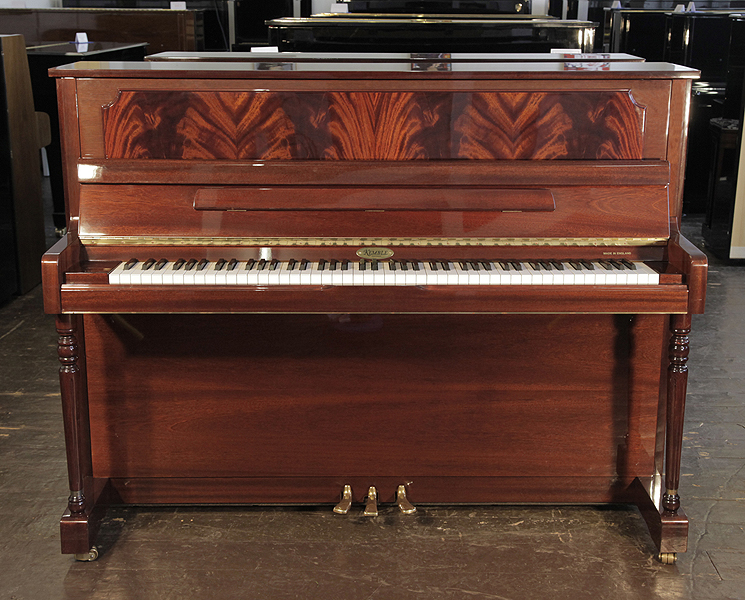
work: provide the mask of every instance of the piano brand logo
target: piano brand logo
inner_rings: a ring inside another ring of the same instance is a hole
[[[390,258],[394,255],[394,251],[388,248],[378,247],[364,247],[357,250],[356,253],[360,258],[374,259],[378,260]]]

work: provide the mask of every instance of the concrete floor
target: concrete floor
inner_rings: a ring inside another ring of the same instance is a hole
[[[692,523],[688,551],[671,567],[654,561],[654,548],[635,507],[424,507],[411,517],[385,507],[378,518],[333,515],[329,509],[233,508],[122,508],[110,510],[100,537],[101,557],[95,563],[81,563],[59,553],[58,522],[68,495],[57,373],[56,336],[52,318],[43,314],[40,289],[0,307],[0,506],[0,600],[113,599],[368,599],[372,600],[489,598],[494,599],[745,599],[745,267],[711,261],[707,314],[695,318],[691,338],[689,393],[680,496]],[[688,233],[697,240],[700,221],[686,223]]]

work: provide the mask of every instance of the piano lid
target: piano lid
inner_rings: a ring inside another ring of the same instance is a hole
[[[515,63],[538,62],[645,62],[644,58],[624,53],[583,53],[579,54],[570,52],[540,53],[481,53],[473,52],[469,53],[385,52],[376,53],[362,52],[206,52],[167,51],[148,55],[144,60],[151,61],[224,62],[348,62],[410,62],[414,61],[427,62],[494,62]]]
[[[256,62],[187,62],[153,61],[149,62],[83,61],[50,69],[49,74],[54,77],[116,78],[125,77],[168,79],[190,78],[213,79],[370,79],[410,77],[433,79],[559,79],[574,78],[613,79],[626,78],[641,79],[698,78],[698,70],[669,63],[621,62],[608,62],[601,71],[586,67],[579,61],[519,63],[499,62],[457,62],[441,59],[442,69],[422,69],[416,60],[411,63],[309,61],[305,62],[289,60],[285,62],[263,61],[258,56]]]

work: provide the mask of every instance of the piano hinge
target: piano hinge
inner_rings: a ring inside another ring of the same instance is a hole
[[[489,247],[510,246],[639,246],[664,245],[668,238],[429,238],[407,237],[377,238],[344,238],[316,237],[300,238],[270,237],[187,237],[153,236],[88,236],[80,235],[83,244],[92,245],[121,246],[242,246],[246,247],[319,246],[443,246],[451,247],[464,246],[485,246]]]

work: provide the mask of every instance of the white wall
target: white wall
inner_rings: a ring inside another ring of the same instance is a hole
[[[335,0],[312,0],[312,14],[322,13],[326,13],[331,12],[331,5],[335,3]]]
[[[532,0],[531,5],[531,13],[535,15],[548,15],[548,10],[549,0]]]
[[[62,0],[0,0],[0,8],[39,8],[62,7]]]

